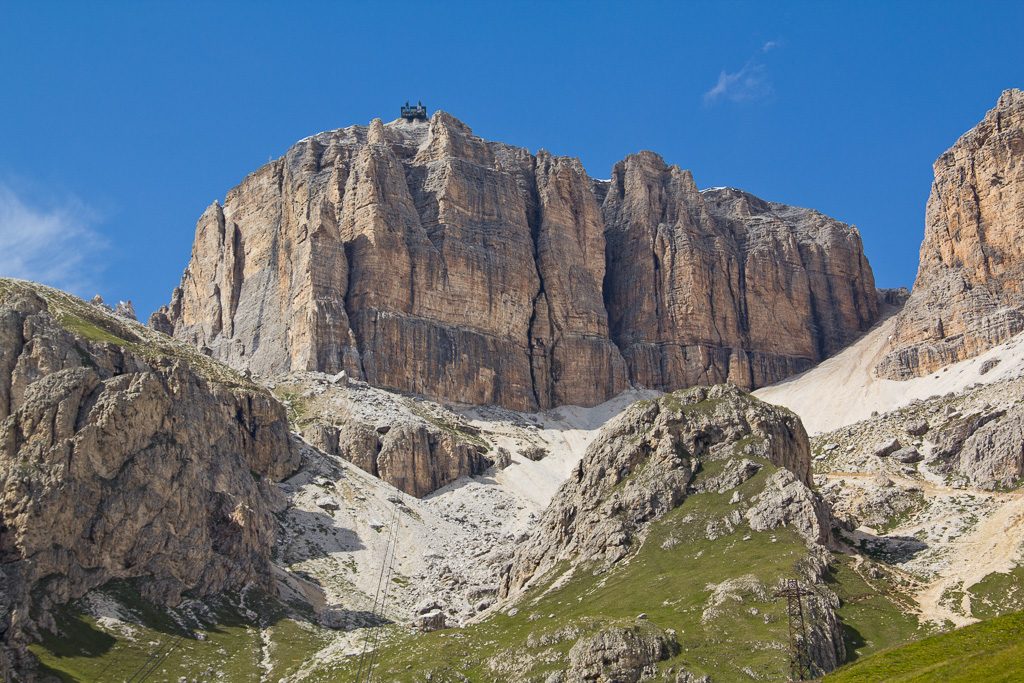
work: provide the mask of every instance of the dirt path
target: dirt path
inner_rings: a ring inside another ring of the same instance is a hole
[[[1017,564],[1024,544],[1024,495],[1018,493],[1011,496],[986,519],[977,525],[973,531],[950,543],[950,551],[956,560],[943,575],[925,586],[915,597],[920,607],[923,619],[940,623],[947,620],[960,627],[978,620],[971,615],[970,594],[966,591],[992,573],[1009,571]],[[964,594],[957,611],[942,601],[943,595],[950,590],[962,590]]]
[[[921,620],[939,623],[950,622],[960,627],[978,620],[971,617],[970,595],[966,591],[992,573],[1009,571],[1020,562],[1024,543],[1024,491],[1008,492],[994,492],[973,488],[951,488],[932,481],[896,476],[886,474],[887,478],[904,488],[917,487],[929,498],[969,495],[990,502],[993,506],[990,513],[966,533],[942,545],[943,555],[952,559],[936,578],[923,583],[913,596],[918,606]],[[825,475],[828,480],[870,480],[878,475],[859,472],[833,472]],[[950,591],[964,591],[963,597],[958,605],[943,600],[943,596]],[[904,532],[921,526],[918,522],[900,527]],[[934,525],[942,522],[944,518],[938,517],[927,520],[927,525]]]

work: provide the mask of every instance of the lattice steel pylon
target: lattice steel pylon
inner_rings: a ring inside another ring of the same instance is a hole
[[[808,640],[803,605],[803,597],[811,594],[810,590],[803,588],[797,579],[788,579],[782,587],[774,593],[775,598],[787,598],[787,612],[789,624],[790,660],[790,681],[797,681],[812,680],[812,662],[808,649]]]

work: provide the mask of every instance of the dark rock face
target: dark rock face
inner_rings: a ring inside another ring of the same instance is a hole
[[[966,133],[933,164],[935,177],[926,210],[925,230],[918,273],[911,295],[897,321],[894,334],[876,370],[879,376],[899,380],[924,375],[951,363],[973,357],[1024,330],[1024,198],[1024,91],[1008,89],[976,127]]]
[[[298,455],[290,440],[285,411],[269,394],[183,344],[167,340],[158,351],[145,336],[158,334],[52,290],[6,280],[0,282],[0,535],[0,564],[7,640],[49,624],[49,607],[76,598],[113,579],[138,579],[147,598],[174,605],[186,591],[202,596],[254,583],[271,589],[270,554],[276,529],[273,511],[278,503],[271,481],[282,478],[298,466]]]
[[[452,117],[440,111],[428,122],[402,120],[322,133],[296,144],[284,157],[256,171],[199,219],[191,262],[170,304],[153,316],[152,325],[207,349],[217,359],[266,375],[298,370],[340,371],[379,386],[460,402],[533,409],[565,404],[595,405],[633,385],[663,389],[730,380],[744,387],[760,386],[810,366],[868,327],[878,315],[877,296],[856,230],[814,212],[765,202],[737,191],[697,192],[690,174],[645,151],[617,164],[611,183],[590,180],[579,161],[484,141]]]

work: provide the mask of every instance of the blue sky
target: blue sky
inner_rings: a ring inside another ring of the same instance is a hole
[[[860,228],[880,287],[912,284],[934,159],[980,119],[1007,87],[1024,87],[1024,2],[705,3],[495,2],[278,3],[0,2],[0,274],[36,278],[88,296],[99,292],[109,301],[131,297],[143,316],[167,300],[187,264],[197,216],[249,173],[307,134],[382,117],[389,121],[406,98],[449,111],[487,138],[581,158],[592,177],[608,177],[612,165],[628,153],[649,148],[693,172],[700,187],[731,184],[768,199],[816,208]]]

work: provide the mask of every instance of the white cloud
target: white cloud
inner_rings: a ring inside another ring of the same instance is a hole
[[[703,94],[704,104],[709,105],[722,100],[737,102],[746,102],[764,99],[772,95],[774,91],[769,72],[765,64],[759,56],[781,47],[781,42],[772,40],[763,43],[758,52],[737,71],[733,72],[722,70],[715,85]]]
[[[98,278],[103,268],[103,255],[108,246],[106,240],[90,227],[95,220],[95,213],[79,201],[70,198],[47,206],[31,205],[5,184],[0,183],[0,275],[36,281],[87,296],[95,292]]]
[[[714,86],[704,94],[704,104],[711,104],[723,99],[735,102],[751,101],[765,98],[774,93],[766,65],[751,60],[738,71],[730,73],[723,70]]]

